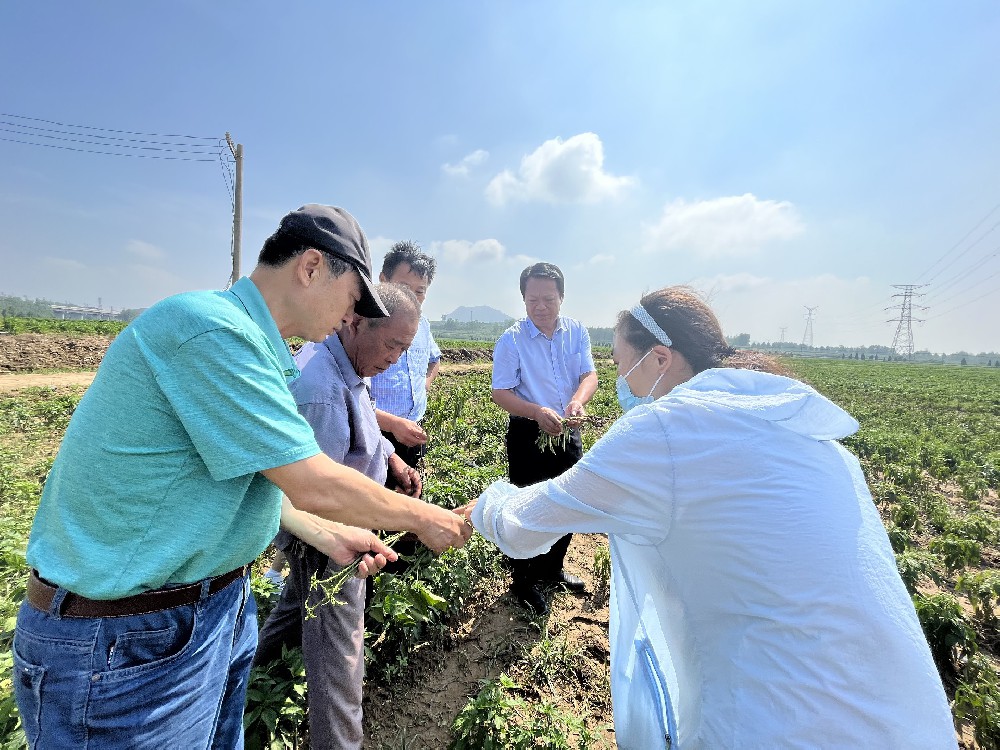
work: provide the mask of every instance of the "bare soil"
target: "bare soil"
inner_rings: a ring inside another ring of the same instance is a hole
[[[92,336],[68,337],[40,334],[0,334],[0,373],[24,373],[51,370],[96,370],[114,337],[108,336]]]
[[[365,750],[405,747],[409,750],[440,750],[447,747],[453,736],[449,726],[467,702],[479,692],[482,680],[497,679],[503,672],[528,689],[526,699],[548,701],[564,712],[577,717],[585,716],[588,729],[599,739],[595,747],[614,748],[609,681],[608,603],[606,594],[596,590],[593,572],[594,551],[606,541],[599,535],[574,535],[564,567],[587,582],[587,592],[577,595],[563,591],[553,594],[550,615],[542,619],[530,617],[509,595],[509,577],[489,582],[453,629],[453,638],[448,648],[423,652],[411,661],[407,679],[393,685],[366,685],[365,714]],[[580,653],[571,671],[556,676],[530,673],[532,647],[545,636],[554,641],[565,640],[571,650]]]
[[[32,387],[47,386],[53,387],[87,385],[93,380],[95,372],[114,336],[91,336],[71,337],[46,334],[1,334],[0,339],[0,392]],[[489,368],[492,358],[492,350],[471,348],[450,348],[442,351],[441,372],[457,374]]]

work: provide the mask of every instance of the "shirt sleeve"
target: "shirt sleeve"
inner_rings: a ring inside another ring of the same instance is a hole
[[[438,346],[428,325],[428,336],[429,358],[429,362],[432,363],[440,361],[442,354]]]
[[[396,452],[395,448],[392,442],[383,435],[381,438],[383,446],[383,451],[387,461]]]
[[[220,328],[200,334],[182,344],[165,368],[157,373],[157,382],[188,434],[214,480],[220,481],[284,465],[316,455],[320,451],[309,424],[299,415],[277,359],[271,350],[234,329]]]
[[[513,335],[509,332],[505,332],[497,341],[494,347],[492,374],[492,389],[501,390],[513,389],[520,384],[520,359]]]
[[[351,436],[350,431],[350,418],[344,402],[331,398],[329,402],[319,402],[299,403],[298,410],[312,428],[317,442],[322,452],[338,463],[344,463],[350,447]]]
[[[473,512],[473,523],[485,537],[499,546],[504,553],[517,558],[533,557],[546,551],[565,533],[603,533],[625,536],[638,543],[656,544],[666,538],[672,514],[672,469],[664,433],[657,418],[646,409],[640,415],[623,417],[593,447],[579,463],[558,478],[520,489],[502,481],[491,484],[479,499]]]
[[[590,337],[588,329],[581,324],[582,333],[581,340],[581,369],[577,376],[581,377],[586,374],[597,371],[593,357]]]

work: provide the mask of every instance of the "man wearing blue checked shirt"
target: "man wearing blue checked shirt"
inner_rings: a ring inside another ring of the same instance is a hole
[[[427,409],[427,392],[438,372],[441,354],[433,338],[427,318],[421,315],[418,331],[410,346],[395,364],[385,371],[372,378],[371,386],[379,426],[406,464],[414,467],[426,451],[428,436],[419,424]],[[436,260],[425,253],[411,240],[395,243],[385,256],[379,280],[399,284],[410,289],[422,305],[436,270]],[[395,488],[393,480],[390,476],[388,487]]]

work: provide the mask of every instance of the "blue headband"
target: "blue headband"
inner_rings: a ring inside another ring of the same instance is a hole
[[[655,321],[652,317],[640,303],[630,309],[630,314],[639,322],[662,344],[669,347],[672,345],[672,341],[666,333]]]

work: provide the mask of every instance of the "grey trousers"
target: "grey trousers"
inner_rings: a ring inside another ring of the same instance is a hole
[[[311,748],[315,750],[360,750],[363,741],[362,706],[364,668],[364,611],[365,589],[364,580],[350,578],[336,597],[344,604],[323,606],[312,618],[306,619],[305,602],[314,604],[321,599],[320,592],[308,590],[313,573],[323,579],[342,569],[326,556],[297,538],[286,549],[290,570],[278,604],[261,628],[255,664],[265,664],[281,656],[281,646],[302,646],[308,690],[308,717]]]

